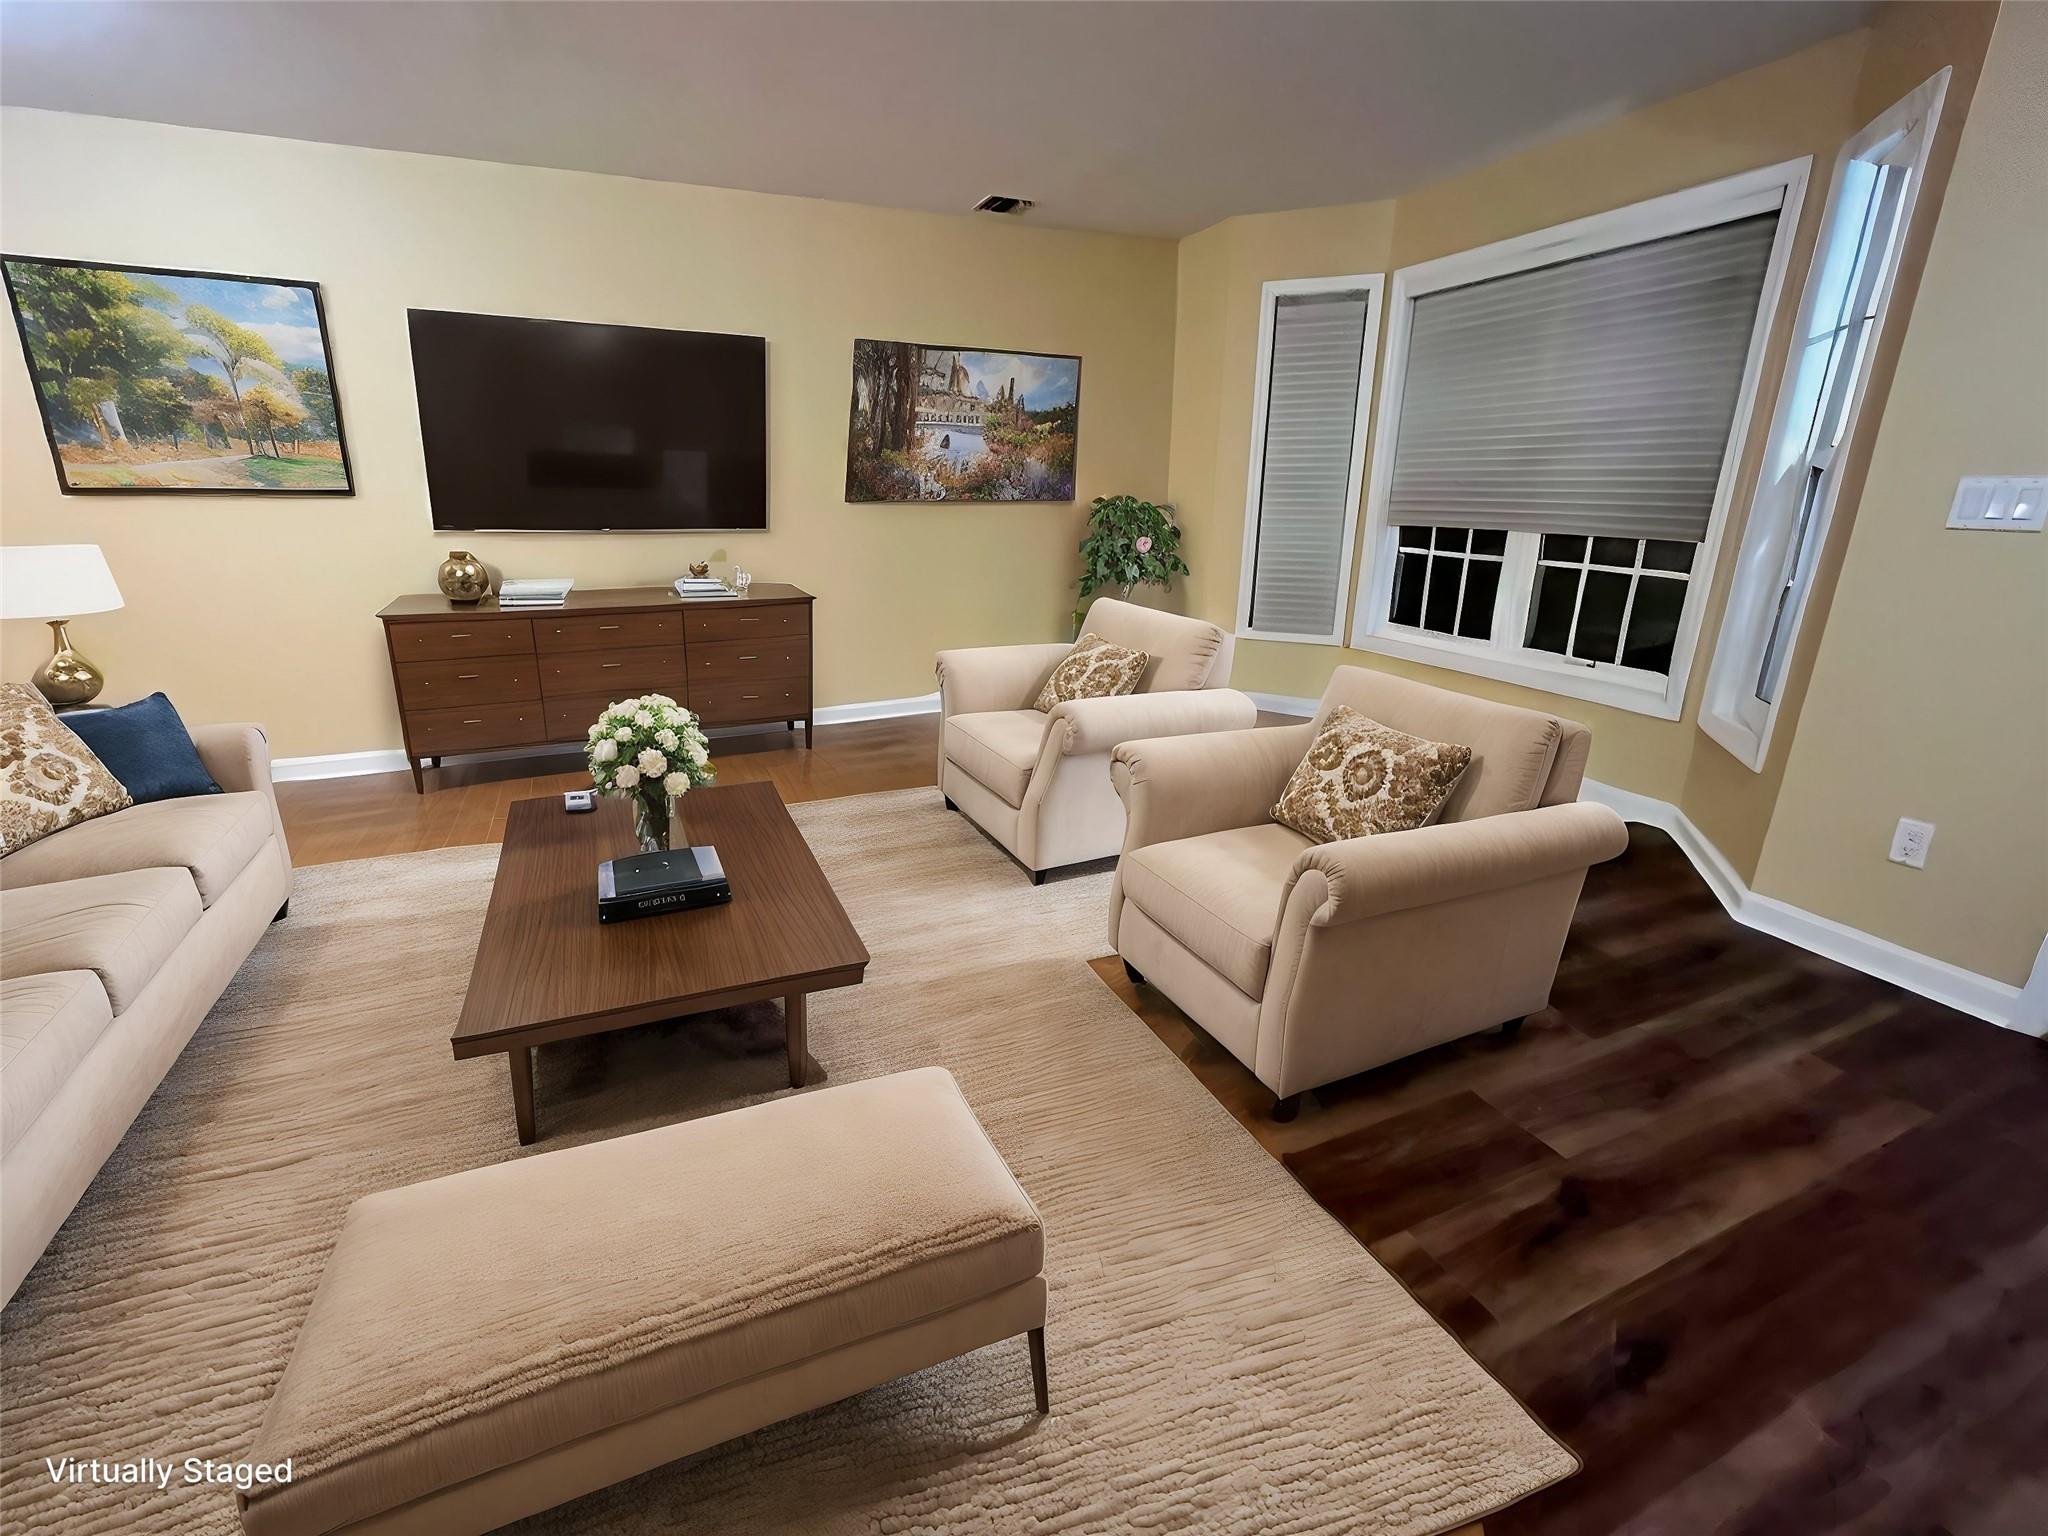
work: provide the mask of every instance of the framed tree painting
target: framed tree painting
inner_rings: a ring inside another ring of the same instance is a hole
[[[1074,500],[1080,357],[859,339],[854,344],[846,488],[848,502],[961,500],[974,501],[1070,501]]]
[[[353,487],[318,284],[171,269],[107,265],[8,255],[0,260],[60,487],[66,493],[230,493],[351,495]]]

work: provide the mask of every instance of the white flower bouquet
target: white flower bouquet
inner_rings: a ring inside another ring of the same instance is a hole
[[[603,795],[629,797],[634,801],[636,831],[645,852],[670,848],[678,801],[692,787],[709,785],[716,775],[709,761],[708,742],[695,715],[668,696],[652,694],[611,704],[589,730],[586,755],[594,786]]]

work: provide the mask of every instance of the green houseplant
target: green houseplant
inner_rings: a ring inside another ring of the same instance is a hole
[[[1127,494],[1095,498],[1091,505],[1088,531],[1078,547],[1085,566],[1078,586],[1082,602],[1099,589],[1113,586],[1125,600],[1138,584],[1168,586],[1173,576],[1188,574],[1189,568],[1179,553],[1181,533],[1170,506],[1155,505]]]

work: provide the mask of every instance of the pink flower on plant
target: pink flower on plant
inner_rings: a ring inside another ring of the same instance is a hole
[[[1140,536],[1135,542],[1135,549],[1141,555],[1149,552],[1152,547],[1153,541],[1149,536]]]

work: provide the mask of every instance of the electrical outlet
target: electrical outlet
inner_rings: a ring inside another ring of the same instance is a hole
[[[1890,860],[1915,869],[1924,868],[1935,827],[1933,823],[1909,818],[1901,818],[1897,824],[1889,855]]]

